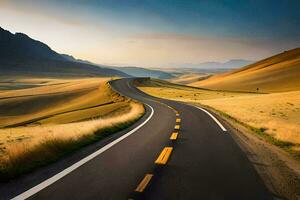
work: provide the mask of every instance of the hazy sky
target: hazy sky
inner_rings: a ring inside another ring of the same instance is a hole
[[[209,61],[224,61],[237,58],[253,60],[257,60],[285,50],[300,46],[300,0],[250,0],[246,1],[234,0],[221,1],[215,0],[135,0],[13,0],[0,0],[0,26],[13,32],[22,32],[49,45],[53,49],[61,53],[71,54],[78,58],[85,59],[101,64],[126,65],[132,65],[150,67],[157,67],[177,65],[184,63],[197,63]]]

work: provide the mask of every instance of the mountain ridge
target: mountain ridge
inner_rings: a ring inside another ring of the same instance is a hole
[[[0,72],[10,74],[29,74],[31,73],[36,75],[40,74],[42,75],[47,74],[54,74],[68,76],[115,76],[130,77],[127,74],[117,70],[104,67],[100,67],[91,63],[81,62],[77,60],[71,55],[68,60],[65,54],[60,54],[51,49],[48,45],[40,41],[31,38],[27,35],[23,33],[16,33],[14,34],[0,27]],[[75,59],[74,61],[71,61],[71,57]]]

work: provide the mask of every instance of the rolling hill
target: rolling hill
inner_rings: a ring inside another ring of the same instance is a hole
[[[112,69],[101,67],[91,64],[78,61],[74,59],[74,61],[71,56],[62,55],[54,51],[47,45],[39,41],[33,39],[22,33],[13,34],[6,30],[0,27],[0,73],[7,75],[19,75],[17,74],[26,75],[26,74],[33,75],[38,75],[71,76],[118,76],[127,77],[128,75],[122,72]]]
[[[300,90],[300,48],[296,48],[273,56],[233,71],[213,76],[211,78],[190,84],[193,86],[206,88],[213,89],[228,90],[241,91],[257,91],[257,87],[259,92],[278,92],[287,91]]]

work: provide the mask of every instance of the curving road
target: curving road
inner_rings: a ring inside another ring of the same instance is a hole
[[[111,86],[122,94],[144,103],[148,105],[146,115],[131,129],[119,133],[97,144],[89,153],[82,154],[80,159],[70,159],[57,167],[53,166],[39,174],[34,174],[23,181],[0,187],[0,195],[3,199],[10,198],[19,194],[15,199],[22,199],[26,197],[30,199],[150,199],[158,200],[165,199],[272,199],[272,195],[268,191],[262,181],[246,156],[234,141],[226,127],[208,112],[192,106],[177,102],[155,98],[148,95],[135,88],[132,83],[133,79],[122,79],[111,82]],[[173,147],[169,158],[167,153],[160,158],[167,160],[166,164],[154,164],[165,147]],[[170,141],[170,136],[174,130],[176,118],[181,119],[178,137],[175,141]],[[56,173],[63,170],[66,164],[68,168],[60,174]],[[87,159],[85,154],[89,155],[93,152],[97,152]],[[175,112],[179,112],[180,116],[176,117]],[[52,168],[59,168],[59,171]]]

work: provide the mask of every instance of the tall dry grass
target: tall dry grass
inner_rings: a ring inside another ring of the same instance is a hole
[[[10,143],[6,143],[2,149],[2,156],[0,162],[0,178],[3,180],[10,178],[31,170],[37,167],[48,163],[58,159],[63,155],[80,147],[100,139],[107,135],[115,132],[128,126],[138,119],[143,115],[144,111],[143,105],[135,102],[130,102],[130,107],[129,111],[113,117],[106,118],[102,118],[81,122],[65,124],[48,125],[35,127],[22,127],[12,128],[8,131],[4,129],[0,129],[0,134],[2,137],[9,134],[11,137],[15,136],[26,135],[26,138],[18,140],[14,140]]]
[[[289,142],[299,146],[300,144],[300,91],[295,91],[293,92],[275,93],[271,94],[246,96],[240,97],[219,99],[205,100],[201,101],[200,103],[214,108],[228,114],[236,119],[253,127],[265,129],[265,133],[279,140]]]

